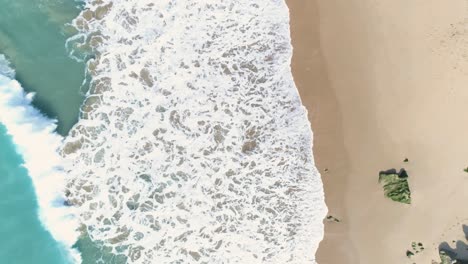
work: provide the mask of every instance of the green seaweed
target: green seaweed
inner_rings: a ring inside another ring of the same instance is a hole
[[[408,250],[406,252],[406,256],[409,258],[415,255],[414,254],[412,251]]]
[[[457,261],[451,257],[446,252],[442,250],[439,252],[440,260],[441,258],[441,263],[439,264],[452,264],[457,263]]]
[[[383,186],[384,191],[384,195],[394,201],[409,204],[411,203],[411,193],[409,188],[408,179],[407,181],[408,176],[405,170],[403,169],[398,173],[394,170],[384,172],[380,172],[379,177],[379,181]]]
[[[421,242],[415,243],[417,242],[412,242],[411,244],[412,250],[416,253],[414,254],[421,253],[424,249],[424,247],[422,243]]]

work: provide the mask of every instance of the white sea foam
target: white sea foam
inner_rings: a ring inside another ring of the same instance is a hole
[[[311,148],[312,134],[305,109],[302,105],[291,75],[290,62],[292,51],[290,42],[288,9],[283,0],[177,0],[165,1],[143,0],[102,0],[87,2],[87,10],[74,23],[81,33],[72,41],[85,40],[82,47],[93,47],[98,56],[87,64],[92,77],[92,86],[80,120],[66,140],[62,152],[72,165],[66,168],[72,179],[69,183],[70,202],[76,205],[81,220],[93,240],[102,242],[116,254],[127,256],[130,263],[315,263],[314,253],[323,235],[323,219],[326,213],[321,178],[314,165]]]
[[[55,133],[56,121],[47,118],[31,105],[33,94],[26,94],[20,84],[14,79],[14,72],[9,66],[4,57],[0,54],[0,121],[6,128],[16,146],[18,153],[22,155],[24,162],[24,166],[28,171],[34,185],[39,207],[39,217],[44,227],[50,231],[55,240],[63,244],[71,262],[76,263],[81,262],[79,253],[71,248],[77,239],[79,234],[77,230],[78,222],[74,216],[73,207],[64,206],[64,194],[66,177],[63,171],[63,158],[56,152],[62,143],[62,137]]]
[[[10,67],[10,63],[3,54],[0,54],[0,75],[2,75],[6,77],[11,79],[14,78],[15,74],[15,73],[14,69]]]

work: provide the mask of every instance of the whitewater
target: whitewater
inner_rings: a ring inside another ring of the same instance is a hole
[[[67,202],[74,207],[87,236],[116,256],[124,256],[126,263],[315,263],[315,252],[323,236],[323,219],[326,213],[322,183],[312,156],[312,131],[293,80],[290,65],[292,50],[290,37],[288,8],[283,0],[175,0],[165,1],[143,0],[91,0],[86,2],[85,9],[73,22],[79,33],[68,41],[68,46],[95,54],[87,63],[91,85],[78,122],[65,140],[60,152],[65,160],[64,169],[67,175]]]
[[[14,80],[15,73],[4,56],[0,54],[0,123],[6,127],[8,133],[12,138],[18,152],[24,159],[24,166],[32,180],[39,206],[39,218],[44,226],[58,242],[62,243],[64,248],[67,252],[69,260],[74,263],[80,263],[80,253],[71,248],[79,236],[78,227],[78,222],[74,214],[74,208],[65,205],[65,196],[66,176],[63,170],[63,160],[58,151],[64,139],[55,132],[56,126],[56,121],[47,118],[31,105],[34,95],[33,93],[25,93],[18,81]]]

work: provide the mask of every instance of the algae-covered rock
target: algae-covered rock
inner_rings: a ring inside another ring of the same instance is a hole
[[[408,182],[408,176],[405,170],[401,169],[397,174],[396,170],[392,169],[393,170],[384,171],[380,172],[379,177],[379,181],[383,186],[384,191],[384,195],[394,201],[409,204],[411,203],[411,195]]]
[[[450,255],[446,253],[446,252],[441,250],[439,253],[440,259],[441,259],[441,263],[439,264],[456,264],[457,262],[456,260],[449,256]]]
[[[412,251],[408,250],[406,251],[406,255],[409,259],[410,258],[415,255],[414,254]]]

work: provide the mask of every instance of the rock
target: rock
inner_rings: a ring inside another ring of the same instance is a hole
[[[331,215],[328,215],[326,218],[327,221],[332,222],[337,222],[337,223],[341,221],[337,218]]]
[[[394,201],[409,204],[411,203],[411,195],[408,182],[408,176],[407,172],[402,168],[399,173],[396,173],[396,170],[392,169],[393,170],[384,171],[380,172],[379,177],[379,181],[383,186],[384,191],[384,195]]]
[[[406,252],[406,256],[409,258],[415,255],[414,254],[412,251],[408,250]]]
[[[457,262],[456,260],[451,258],[446,252],[441,250],[439,253],[440,259],[441,259],[441,263],[439,264],[456,264]]]

